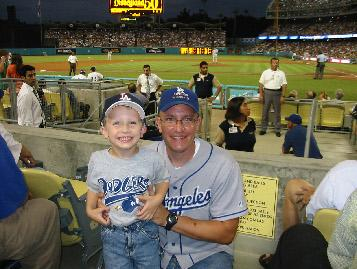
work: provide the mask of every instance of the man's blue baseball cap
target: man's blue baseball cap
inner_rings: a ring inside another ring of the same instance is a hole
[[[286,121],[289,121],[295,124],[300,124],[302,123],[302,119],[300,115],[296,114],[291,114],[290,116],[285,118]]]
[[[197,114],[199,111],[199,107],[197,95],[191,90],[178,87],[170,89],[169,89],[162,92],[160,101],[158,109],[160,113],[160,111],[165,111],[172,107],[173,106],[180,104],[184,104],[190,106]]]

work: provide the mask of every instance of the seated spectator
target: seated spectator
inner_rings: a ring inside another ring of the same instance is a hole
[[[89,79],[84,75],[86,74],[85,70],[80,70],[80,73],[79,74],[72,77],[72,79]]]
[[[264,254],[259,258],[259,262],[264,268],[271,269],[283,269],[287,268],[292,269],[330,269],[331,267],[327,255],[327,248],[328,244],[319,230],[313,226],[308,224],[298,224],[291,227],[284,232],[279,239],[275,254]]]
[[[23,60],[21,55],[17,54],[13,54],[11,58],[11,64],[9,65],[7,69],[6,76],[8,78],[21,78],[19,71],[23,65]],[[16,93],[17,94],[18,94],[20,90],[22,84],[23,83],[19,80],[15,82],[16,86],[15,85]]]
[[[291,101],[297,100],[298,96],[298,92],[296,90],[292,90],[292,92],[291,90],[286,98],[286,100]]]
[[[302,215],[306,207],[306,216],[310,215],[314,216],[319,209],[325,208],[342,210],[347,199],[353,191],[357,189],[357,180],[356,176],[357,172],[357,160],[345,160],[334,166],[325,176],[317,188],[308,182],[302,179],[293,179],[288,182],[285,188],[285,197],[283,207],[283,225],[285,230],[301,221]]]
[[[144,109],[145,109],[149,102],[148,98],[142,94],[143,93],[137,91],[137,88],[135,83],[130,83],[128,86],[128,88],[129,92],[137,98],[143,105]]]
[[[25,147],[15,140],[9,132],[0,123],[0,168],[1,172],[0,183],[1,183],[0,196],[0,260],[20,260],[23,268],[40,268],[59,269],[61,245],[60,236],[60,225],[57,207],[53,202],[46,199],[32,199],[25,182],[23,174],[16,164],[19,158],[27,164],[31,165],[35,162],[31,154]]]
[[[319,95],[318,100],[322,101],[326,101],[331,99],[330,98],[325,91],[321,91]]]
[[[291,153],[298,157],[304,157],[304,153],[306,140],[307,128],[301,125],[302,119],[300,115],[296,114],[291,114],[290,116],[285,118],[288,123],[287,124],[288,130],[285,136],[284,143],[282,149],[283,154]],[[310,143],[309,158],[314,158],[321,159],[322,157],[315,138],[311,133]]]
[[[329,260],[331,264],[333,269],[346,268],[357,268],[357,214],[356,216],[357,208],[357,191],[354,191],[350,196],[347,201],[344,207],[340,216],[336,222],[336,227],[332,235],[328,248],[327,252]]]
[[[229,150],[245,151],[249,152],[253,152],[256,141],[255,133],[256,125],[253,119],[249,118],[250,110],[247,101],[244,97],[234,97],[229,101],[227,109],[225,116],[225,120],[220,124],[217,133],[214,143],[219,146],[225,144],[225,148]]]
[[[311,90],[310,90],[306,92],[306,99],[315,99],[317,95],[315,91]]]
[[[342,102],[342,98],[344,97],[344,93],[342,89],[337,89],[335,93],[335,97],[334,101],[340,101],[341,104]]]

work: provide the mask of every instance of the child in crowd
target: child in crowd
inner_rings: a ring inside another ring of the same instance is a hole
[[[169,174],[164,165],[164,161],[157,152],[147,149],[139,148],[138,143],[146,130],[144,122],[145,113],[138,99],[129,93],[123,93],[106,100],[103,111],[101,132],[111,145],[109,149],[94,152],[91,156],[88,167],[88,176],[87,180],[88,188],[86,212],[88,216],[92,219],[103,225],[101,235],[103,243],[103,255],[106,269],[123,268],[160,268],[158,226],[150,221],[157,208],[162,202],[169,186]],[[102,202],[106,205],[98,207],[97,203],[103,192]]]

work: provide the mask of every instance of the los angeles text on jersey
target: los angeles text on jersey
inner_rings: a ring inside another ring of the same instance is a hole
[[[128,176],[123,179],[118,179],[106,180],[102,178],[98,179],[98,182],[102,189],[104,193],[105,197],[105,205],[109,205],[125,199],[130,196],[144,193],[147,189],[151,179],[146,178],[142,176]]]
[[[171,211],[176,211],[177,213],[181,213],[182,211],[189,210],[206,206],[210,202],[211,196],[211,189],[208,189],[204,191],[199,191],[199,186],[195,187],[192,194],[183,195],[179,196],[174,196],[170,197],[166,194],[165,201],[165,207],[169,209]]]

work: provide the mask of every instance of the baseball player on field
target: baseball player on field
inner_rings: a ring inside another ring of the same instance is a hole
[[[158,208],[152,220],[160,226],[160,241],[164,252],[161,262],[161,268],[169,269],[173,268],[182,269],[190,268],[201,269],[210,269],[233,268],[233,253],[232,242],[235,236],[239,222],[239,217],[246,215],[248,211],[245,199],[240,168],[237,162],[228,152],[201,139],[194,137],[199,127],[200,123],[198,98],[192,90],[177,88],[163,91],[158,109],[159,113],[156,123],[163,137],[162,141],[149,145],[162,155],[171,176],[169,189],[164,200],[164,206]]]

